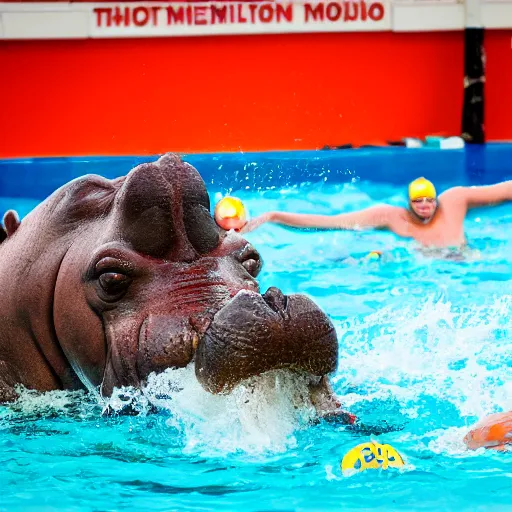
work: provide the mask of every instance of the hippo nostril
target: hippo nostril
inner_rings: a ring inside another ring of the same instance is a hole
[[[247,243],[243,248],[236,256],[236,258],[242,265],[252,277],[256,277],[259,273],[261,269],[262,265],[262,261],[260,255],[252,245]]]
[[[278,288],[274,287],[270,287],[265,293],[262,297],[268,305],[270,307],[275,311],[279,313],[285,310],[287,306],[287,298]]]
[[[258,273],[261,266],[259,259],[258,261],[257,261],[253,259],[250,259],[243,261],[242,265],[247,271],[251,276],[255,277]]]

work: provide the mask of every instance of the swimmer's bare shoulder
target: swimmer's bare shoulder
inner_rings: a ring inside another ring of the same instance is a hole
[[[448,189],[439,196],[439,203],[445,213],[458,221],[463,220],[469,209],[479,206],[484,206],[501,202],[505,198],[497,197],[497,186],[477,187],[470,187],[459,186]]]
[[[410,226],[411,222],[410,215],[409,211],[405,208],[401,207],[389,206],[386,215],[386,225],[380,229],[386,229],[400,236],[405,237],[410,237]]]
[[[449,189],[440,194],[438,200],[440,204],[447,206],[462,205],[467,203],[467,188],[462,186],[457,186]]]
[[[512,180],[503,182],[492,185],[476,186],[462,186],[454,187],[442,193],[439,197],[440,203],[460,209],[467,209],[484,206],[496,205],[508,201],[512,201]]]
[[[448,189],[438,196],[438,205],[441,207],[442,217],[451,216],[452,220],[456,219],[463,219],[467,213],[468,205],[466,190],[466,187],[458,186]]]

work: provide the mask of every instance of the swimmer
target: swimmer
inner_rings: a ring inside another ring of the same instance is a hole
[[[275,211],[268,212],[248,222],[241,231],[247,233],[268,222],[299,228],[354,230],[377,229],[390,231],[401,237],[413,239],[425,247],[438,248],[464,248],[467,244],[463,226],[468,209],[485,206],[495,205],[507,201],[512,201],[512,180],[489,186],[461,187],[452,187],[438,196],[433,183],[422,177],[409,183],[408,194],[409,208],[386,205],[375,206],[359,211],[329,216],[325,215],[291,213]]]
[[[512,412],[507,412],[489,415],[472,427],[472,428],[464,438],[465,443],[469,449],[475,450],[482,447],[499,451],[510,451],[512,448]]]

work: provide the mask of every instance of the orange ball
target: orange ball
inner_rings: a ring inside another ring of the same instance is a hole
[[[247,222],[245,208],[241,200],[235,197],[227,196],[220,200],[215,207],[214,218],[218,225],[225,230],[233,230],[237,231],[243,228]]]

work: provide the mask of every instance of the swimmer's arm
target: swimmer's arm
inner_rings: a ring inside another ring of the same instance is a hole
[[[512,201],[512,181],[508,181],[497,184],[488,186],[461,187],[463,199],[464,198],[468,208],[472,208],[485,206],[496,205],[506,201]]]
[[[253,230],[265,222],[275,223],[291,227],[302,228],[330,229],[351,230],[359,230],[369,228],[377,228],[384,229],[389,226],[390,219],[396,207],[389,206],[377,206],[356,212],[334,215],[333,216],[312,214],[299,214],[283,212],[269,212],[249,222],[241,231],[245,233]]]

